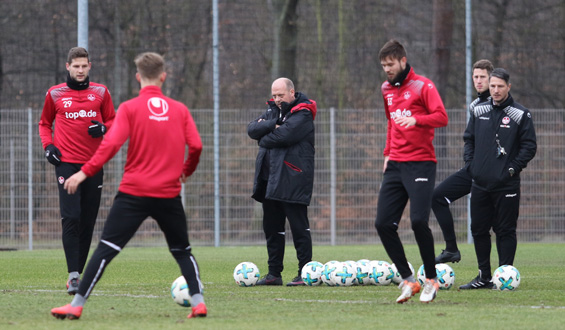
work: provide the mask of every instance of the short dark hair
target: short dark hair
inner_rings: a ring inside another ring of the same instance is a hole
[[[472,70],[478,69],[487,70],[487,73],[490,75],[494,69],[494,67],[493,65],[489,60],[485,59],[481,59],[474,63]]]
[[[160,55],[153,52],[146,52],[140,54],[136,57],[134,61],[138,72],[144,78],[150,79],[154,79],[158,78],[161,73],[164,72],[164,65],[165,67],[164,58]]]
[[[509,85],[510,76],[509,74],[505,69],[501,68],[496,68],[491,72],[490,77],[496,77],[505,81],[507,85],[508,83]]]
[[[68,64],[71,64],[73,59],[78,58],[86,58],[90,62],[89,58],[89,54],[87,50],[85,48],[81,47],[74,47],[72,48],[71,48],[68,54],[67,61]]]
[[[388,58],[399,60],[406,56],[406,51],[403,45],[398,41],[394,39],[392,39],[387,42],[384,45],[381,49],[379,53],[379,59],[380,61],[385,60]]]

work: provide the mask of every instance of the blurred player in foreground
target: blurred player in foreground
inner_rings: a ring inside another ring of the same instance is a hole
[[[66,180],[64,187],[70,195],[75,193],[79,184],[99,171],[105,163],[111,159],[129,138],[129,144],[123,178],[104,227],[100,242],[88,263],[77,293],[71,303],[51,310],[52,315],[58,318],[79,319],[85,303],[108,265],[134,235],[141,224],[148,217],[155,219],[164,234],[171,253],[178,263],[182,274],[186,279],[191,297],[192,311],[187,318],[207,316],[207,310],[202,293],[202,289],[197,262],[191,252],[191,248],[188,238],[186,218],[180,196],[181,186],[195,170],[198,164],[202,148],[202,144],[197,128],[189,111],[185,105],[163,95],[161,87],[165,80],[164,59],[157,53],[143,53],[136,57],[135,62],[137,69],[136,78],[141,84],[139,96],[122,104],[119,109],[112,129],[92,158],[83,166],[81,170]],[[188,156],[185,160],[186,146],[188,146]]]

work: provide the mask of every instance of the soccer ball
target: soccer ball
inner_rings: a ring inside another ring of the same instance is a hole
[[[393,271],[393,277],[392,282],[396,284],[400,284],[402,281],[402,277],[398,271],[395,264],[391,264],[391,268]],[[415,273],[414,269],[411,263],[409,262],[408,261],[408,265],[412,273],[413,276]]]
[[[455,281],[455,275],[453,269],[449,265],[442,263],[435,265],[436,272],[438,284],[440,289],[445,290],[450,289],[453,285]],[[424,264],[418,270],[417,275],[417,279],[422,286],[425,282],[426,276],[424,268]]]
[[[257,282],[260,276],[260,273],[258,268],[254,263],[250,262],[242,262],[235,267],[233,274],[234,279],[237,285],[243,287],[247,287],[254,286]]]
[[[516,268],[511,265],[504,265],[497,268],[494,272],[492,280],[495,288],[500,291],[510,291],[514,290],[519,286],[521,279],[520,273]]]
[[[356,269],[352,263],[344,262],[340,262],[337,266],[335,271],[331,273],[331,280],[335,286],[350,286],[354,284],[356,280]]]
[[[372,268],[370,261],[361,260],[356,263],[356,279],[355,283],[359,285],[371,285],[370,276]]]
[[[317,261],[311,261],[304,265],[301,271],[301,276],[305,284],[309,286],[316,286],[322,284],[322,273],[324,269],[324,265]]]
[[[336,271],[338,266],[341,263],[335,260],[333,260],[324,264],[323,269],[321,273],[321,276],[322,282],[330,286],[335,286],[335,285],[332,281],[332,273]]]
[[[371,284],[378,285],[388,285],[391,283],[394,276],[391,266],[388,262],[384,261],[373,260],[370,263],[371,270],[369,276]]]
[[[172,283],[171,288],[171,295],[174,301],[178,304],[184,307],[191,307],[191,298],[190,298],[188,286],[184,277],[185,276],[180,276]]]

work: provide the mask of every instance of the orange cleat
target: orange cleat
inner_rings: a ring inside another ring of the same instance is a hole
[[[55,317],[59,319],[63,319],[67,318],[71,320],[78,319],[80,318],[83,308],[82,306],[73,307],[69,304],[66,305],[61,307],[51,309],[51,314]]]
[[[417,293],[420,292],[421,287],[419,283],[417,282],[410,282],[406,280],[404,280],[399,286],[399,287],[402,291],[401,295],[397,298],[396,302],[399,303],[403,303],[407,301],[413,296]]]
[[[201,303],[194,307],[192,307],[192,312],[186,317],[189,318],[202,317],[206,317],[207,315],[207,309],[205,304],[203,303]]]

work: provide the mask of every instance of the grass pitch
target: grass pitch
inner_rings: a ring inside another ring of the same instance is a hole
[[[513,292],[501,292],[490,290],[456,291],[459,285],[466,283],[477,275],[476,262],[473,245],[460,244],[463,258],[460,263],[451,265],[456,275],[456,287],[446,291],[440,291],[435,301],[429,304],[419,303],[418,295],[403,305],[394,303],[401,291],[394,286],[314,287],[257,287],[243,288],[236,286],[232,277],[233,268],[241,261],[253,261],[264,275],[267,270],[266,247],[194,247],[194,254],[199,263],[205,289],[204,293],[209,312],[208,318],[186,319],[189,310],[174,303],[170,296],[169,288],[172,282],[180,273],[176,264],[166,248],[127,248],[112,261],[87,303],[80,320],[58,320],[50,315],[50,309],[69,303],[72,299],[65,292],[66,268],[62,250],[47,250],[0,252],[0,329],[296,329],[333,329],[337,328],[360,329],[386,328],[399,329],[491,329],[500,327],[516,329],[561,328],[565,321],[565,284],[562,276],[565,265],[564,244],[531,244],[523,243],[518,246],[515,266],[521,271],[522,280],[519,288]],[[363,245],[359,246],[314,246],[314,259],[323,263],[330,260],[389,259],[381,245]],[[283,278],[286,283],[296,275],[297,263],[293,246],[288,244]],[[422,264],[416,245],[405,246],[408,259],[416,269]],[[497,265],[496,250],[493,245],[492,265]]]

